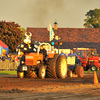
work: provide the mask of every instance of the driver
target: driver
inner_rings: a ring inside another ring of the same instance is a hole
[[[78,56],[71,48],[69,55],[70,56],[76,56],[74,57],[78,58]]]
[[[78,55],[72,50],[74,49],[71,49],[69,55],[67,56],[75,56],[76,58],[76,64],[80,65],[81,67],[81,59],[79,59]]]
[[[44,49],[42,44],[40,47],[40,52],[39,53],[43,54],[43,58],[44,64],[46,62],[45,59],[47,55],[47,52],[45,48]]]

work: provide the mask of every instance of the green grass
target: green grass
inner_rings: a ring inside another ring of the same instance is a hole
[[[94,71],[89,71],[91,70],[87,71],[84,71],[84,73],[94,73]],[[100,73],[100,71],[97,71],[95,72]]]
[[[0,71],[0,75],[17,75],[17,71]]]

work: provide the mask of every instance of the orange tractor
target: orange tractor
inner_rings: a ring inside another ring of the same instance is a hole
[[[50,50],[48,51],[51,52],[51,45],[49,43],[45,43],[39,44],[37,47],[35,43],[34,43],[30,45],[29,49],[24,49],[29,47],[24,47],[27,45],[25,44],[21,44],[18,48],[18,53],[20,50],[20,55],[22,51],[23,53],[23,54],[20,60],[20,65],[19,65],[17,70],[17,74],[19,78],[30,77],[35,77],[33,78],[39,77],[40,79],[44,79],[45,77],[56,78],[62,78],[62,79],[67,77],[67,71],[68,69],[67,64],[67,60],[65,56],[64,55],[60,56],[57,54],[50,53],[44,57],[45,56],[41,53],[40,52],[40,46],[43,45],[44,47],[48,47],[45,49],[49,49],[46,51]]]

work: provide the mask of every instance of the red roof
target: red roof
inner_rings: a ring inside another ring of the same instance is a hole
[[[54,30],[55,35],[57,35],[63,40],[61,41],[68,42],[75,42],[73,43],[78,42],[84,42],[91,43],[89,42],[98,43],[99,42],[100,44],[100,28],[59,28],[56,30]],[[48,32],[47,28],[27,28],[27,32],[31,32],[32,34],[33,40],[38,41],[45,42],[49,41],[49,30]]]
[[[9,47],[0,40],[0,45],[5,48],[7,48]]]

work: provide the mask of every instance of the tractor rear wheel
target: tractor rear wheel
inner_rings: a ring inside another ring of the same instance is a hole
[[[72,77],[72,72],[69,68],[68,73],[68,77]]]
[[[44,79],[46,74],[46,69],[44,65],[42,65],[39,69],[39,77],[40,79]]]
[[[67,60],[65,56],[63,55],[62,55],[58,57],[57,61],[57,65],[56,70],[57,76],[58,78],[62,78],[63,79],[67,77]]]
[[[53,58],[48,59],[47,66],[47,68],[46,73],[47,71],[46,75],[47,77],[52,78],[57,78],[56,71],[56,62],[59,55],[57,54],[55,54]]]
[[[78,77],[83,77],[84,71],[83,67],[81,66],[76,66],[75,71],[76,75],[78,75]]]
[[[90,65],[90,70],[93,71],[97,71],[97,66],[93,65],[91,67]]]

